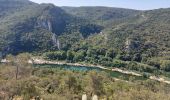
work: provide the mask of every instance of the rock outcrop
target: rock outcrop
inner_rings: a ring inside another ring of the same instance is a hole
[[[82,95],[82,100],[87,100],[87,95],[85,94]]]

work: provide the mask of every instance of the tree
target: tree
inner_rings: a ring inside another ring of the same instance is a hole
[[[106,56],[107,57],[109,57],[113,59],[116,55],[116,54],[113,49],[109,49],[108,51],[107,49]]]
[[[165,70],[166,71],[170,71],[170,60],[163,60],[161,65],[161,69]]]
[[[72,61],[73,61],[75,53],[76,52],[74,52],[70,50],[68,50],[67,53],[67,60]]]
[[[90,48],[87,50],[87,56],[90,57],[94,57],[94,55],[97,55],[95,50]]]
[[[79,51],[77,52],[76,52],[74,57],[74,61],[84,61],[85,59],[85,55],[86,55],[85,51]]]
[[[117,68],[121,67],[125,67],[126,65],[127,64],[122,61],[118,60],[114,60],[113,63],[113,67],[119,67]]]
[[[79,32],[80,30],[80,34],[81,32],[84,38],[85,36],[85,38],[92,34],[99,33],[100,33],[103,28],[104,27],[102,27],[98,25],[92,24],[89,24],[81,26]]]
[[[30,74],[31,70],[31,68],[28,63],[28,60],[30,60],[30,55],[26,53],[21,53],[23,54],[16,55],[18,56],[8,55],[6,59],[10,62],[10,64],[16,67],[15,76],[16,80],[18,80],[20,74],[21,77],[22,76],[28,76],[26,75]]]
[[[2,59],[2,52],[0,50],[0,62]]]
[[[136,55],[135,53],[132,59],[134,61],[141,62],[142,58],[140,54],[138,52]]]
[[[45,58],[55,60],[65,60],[67,57],[67,55],[65,51],[56,51],[54,52],[48,52],[44,54]]]

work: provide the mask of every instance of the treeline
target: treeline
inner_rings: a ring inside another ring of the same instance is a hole
[[[59,51],[53,51],[44,53],[43,56],[45,59],[54,60],[65,61],[73,63],[80,62],[92,64],[97,65],[99,64],[108,67],[114,67],[126,69],[139,71],[140,72],[144,72],[153,73],[158,74],[156,75],[163,74],[165,70],[165,72],[169,72],[170,70],[170,60],[161,58],[156,60],[148,57],[149,58],[141,57],[141,55],[137,53],[138,54],[127,55],[122,53],[118,53],[114,50],[113,49],[97,48],[90,48],[86,49],[85,48],[77,50],[71,50],[65,51],[61,50]]]
[[[107,66],[113,66],[112,60],[113,62],[113,60],[116,56],[115,52],[113,50],[99,49],[88,49],[87,51],[85,50],[81,50],[75,51],[71,50],[65,51],[61,51],[47,52],[42,55],[47,59],[56,60],[67,60],[69,62],[84,62],[94,64],[99,64]]]

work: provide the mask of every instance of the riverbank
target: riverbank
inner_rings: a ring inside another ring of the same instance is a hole
[[[62,65],[76,66],[80,67],[83,66],[81,67],[85,66],[90,67],[94,67],[106,70],[118,72],[129,75],[140,76],[144,76],[140,74],[135,72],[122,70],[122,69],[111,67],[113,68],[107,68],[104,66],[99,65],[87,64],[73,63],[68,63],[64,61],[48,61],[43,59],[39,59],[33,58],[35,59],[29,60],[29,63],[40,64],[47,64]],[[151,76],[150,75],[149,79],[154,80],[156,81],[165,83],[170,84],[170,81],[168,81],[165,79],[161,77]]]
[[[28,61],[30,62],[28,63],[37,64],[49,64],[62,65],[77,66],[82,67],[80,66],[84,67],[82,66],[93,67],[100,68],[100,69],[113,71],[118,72],[125,74],[137,76],[143,76],[141,74],[130,71],[120,70],[122,69],[111,67],[113,68],[107,68],[104,66],[99,65],[87,64],[73,63],[69,63],[62,61],[49,61],[42,59],[33,59]]]
[[[28,63],[33,64],[45,64],[60,65],[66,65],[71,66],[84,67],[84,66],[88,67],[92,67],[99,68],[104,70],[115,71],[113,72],[118,72],[129,75],[140,76],[144,76],[140,74],[132,71],[128,71],[117,68],[111,67],[113,68],[107,68],[104,66],[99,65],[87,64],[73,63],[68,63],[64,61],[49,61],[39,58],[32,58],[32,59],[28,61]],[[147,79],[155,80],[156,81],[165,83],[170,84],[170,81],[169,81],[162,77],[151,76]],[[5,59],[4,59],[0,61],[2,62],[0,63],[8,63],[11,61],[9,61]]]

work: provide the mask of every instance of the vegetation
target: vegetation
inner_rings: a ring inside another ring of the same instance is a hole
[[[5,100],[12,98],[21,97],[25,100],[32,98],[43,98],[49,100],[57,99],[61,100],[81,98],[82,93],[86,93],[89,97],[92,94],[97,94],[101,98],[110,100],[114,99],[123,100],[136,100],[140,99],[145,100],[169,100],[168,96],[169,92],[169,85],[148,80],[146,81],[132,82],[116,81],[104,72],[98,73],[94,71],[81,72],[64,70],[51,68],[35,68],[31,65],[27,63],[27,60],[32,58],[27,54],[21,54],[27,52],[28,52],[36,56],[42,56],[48,60],[53,60],[64,61],[72,63],[78,62],[104,66],[112,68],[113,67],[141,72],[145,77],[149,77],[150,73],[156,76],[164,75],[165,76],[170,77],[169,70],[170,72],[170,24],[170,8],[146,11],[142,11],[127,9],[104,7],[57,7],[52,4],[38,4],[31,2],[28,0],[0,0],[0,59],[5,58],[10,61],[8,64],[0,64],[0,99]],[[13,55],[6,56],[11,53]]]
[[[2,15],[0,18],[0,41],[0,49],[4,54],[9,53],[16,54],[22,52],[42,52],[51,51],[62,50],[66,51],[71,50],[75,52],[82,50],[87,52],[87,50],[101,49],[105,49],[104,52],[111,52],[108,50],[112,50],[115,54],[119,55],[120,60],[126,61],[147,62],[148,58],[164,56],[164,55],[169,54],[169,25],[168,21],[169,13],[170,9],[161,9],[150,11],[140,11],[128,9],[115,8],[99,7],[82,7],[78,8],[64,7],[60,8],[55,6],[51,4],[41,4],[41,5],[31,2],[27,0],[22,1],[18,0],[10,1],[2,0],[1,3],[0,9],[3,9]]]
[[[170,89],[168,84],[165,84],[154,81],[148,80],[143,80],[139,81],[129,80],[129,82],[126,82],[122,80],[117,81],[112,77],[111,77],[105,72],[101,72],[99,73],[95,71],[75,71],[53,68],[37,68],[32,66],[32,65],[22,62],[21,60],[25,61],[28,57],[30,55],[26,54],[21,54],[15,57],[16,58],[17,58],[19,62],[11,62],[7,64],[1,64],[0,67],[0,85],[1,83],[0,92],[0,98],[4,100],[12,99],[17,98],[22,98],[25,100],[30,100],[30,98],[34,98],[38,99],[42,98],[46,100],[57,100],[55,99],[64,100],[70,100],[74,99],[81,100],[81,96],[86,93],[89,99],[90,98],[95,94],[100,98],[98,99],[106,99],[111,100],[115,99],[124,100],[137,100],[143,98],[141,99],[148,100],[169,100],[170,98],[168,98],[169,93]],[[20,65],[19,67],[18,78],[15,77],[16,68],[15,66],[19,64]],[[13,57],[13,56],[9,56],[8,59],[14,58]]]
[[[5,1],[3,0],[0,9],[3,9],[5,13],[8,13],[0,17],[0,27],[0,41],[0,46],[1,46],[0,50],[5,53],[9,53],[16,54],[22,52],[44,51],[49,50],[55,50],[59,49],[59,46],[57,49],[56,44],[57,44],[55,40],[59,41],[61,43],[65,42],[64,43],[66,44],[60,44],[62,49],[66,48],[68,47],[66,46],[71,44],[67,44],[67,41],[65,41],[59,40],[63,38],[66,40],[65,36],[67,35],[71,35],[78,39],[77,41],[73,41],[73,43],[77,42],[79,40],[87,37],[92,34],[97,33],[99,33],[102,29],[103,28],[99,25],[94,24],[82,18],[78,18],[74,16],[68,14],[63,10],[62,9],[51,4],[44,4],[40,5],[29,1],[28,0],[22,1],[18,0],[10,1]],[[81,36],[79,37],[73,35],[77,33]]]

